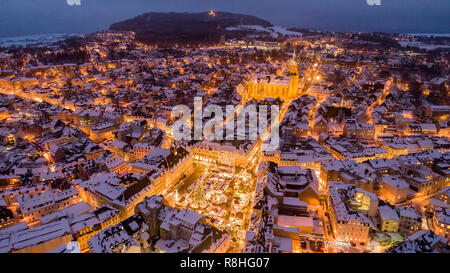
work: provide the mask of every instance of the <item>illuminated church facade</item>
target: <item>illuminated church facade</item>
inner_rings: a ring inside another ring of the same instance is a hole
[[[293,99],[297,97],[299,92],[299,80],[298,65],[295,59],[295,52],[293,57],[288,63],[288,70],[285,75],[265,75],[257,74],[252,77],[248,84],[247,92],[242,95],[245,102],[252,99],[259,100],[263,100],[267,98],[279,98],[284,100],[288,100]]]

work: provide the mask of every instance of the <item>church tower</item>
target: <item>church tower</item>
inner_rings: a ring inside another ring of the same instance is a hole
[[[288,70],[290,75],[297,75],[298,77],[298,65],[295,59],[296,59],[296,52],[294,48],[294,51],[292,59],[289,60],[288,65]]]
[[[292,58],[288,63],[288,69],[290,76],[289,86],[288,91],[288,96],[289,98],[293,98],[297,96],[298,94],[299,72],[298,74],[298,65],[295,59],[296,59],[296,52],[294,48],[294,53]]]

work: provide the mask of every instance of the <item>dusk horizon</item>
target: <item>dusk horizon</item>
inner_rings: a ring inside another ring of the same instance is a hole
[[[285,27],[294,27],[321,31],[344,32],[375,32],[398,33],[450,33],[450,20],[447,15],[446,11],[450,10],[450,2],[445,0],[435,0],[431,6],[427,1],[417,0],[407,1],[403,0],[381,1],[381,5],[369,5],[367,0],[346,0],[330,2],[326,0],[310,1],[298,1],[291,3],[287,0],[277,1],[276,7],[270,0],[256,1],[205,1],[201,0],[189,1],[151,1],[132,0],[127,2],[116,0],[100,0],[96,1],[80,0],[80,5],[68,5],[73,0],[40,0],[32,4],[24,0],[5,0],[0,3],[0,37],[12,37],[39,34],[54,33],[79,33],[86,34],[102,30],[107,30],[111,24],[149,12],[201,12],[210,10],[231,12],[252,15],[267,20],[273,24]]]

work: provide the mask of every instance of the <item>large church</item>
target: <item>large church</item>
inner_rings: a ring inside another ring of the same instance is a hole
[[[298,65],[295,59],[296,55],[294,51],[293,58],[289,60],[288,65],[288,71],[285,72],[285,75],[269,75],[255,74],[249,82],[248,85],[247,91],[244,95],[244,100],[247,101],[252,99],[259,100],[263,100],[267,98],[279,98],[285,100],[293,99],[298,96],[299,75],[298,70]]]

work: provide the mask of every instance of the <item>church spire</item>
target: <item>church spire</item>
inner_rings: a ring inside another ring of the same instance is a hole
[[[296,48],[294,48],[293,58],[288,61],[288,69],[290,74],[293,75],[298,75],[298,65],[296,61]]]

